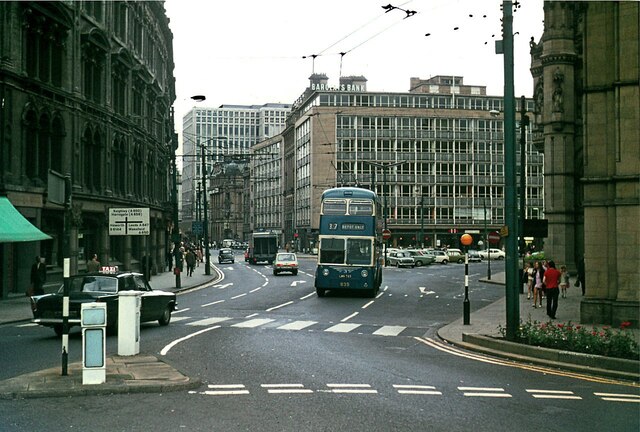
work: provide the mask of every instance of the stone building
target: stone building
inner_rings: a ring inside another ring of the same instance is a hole
[[[0,246],[3,290],[23,291],[28,282],[31,259],[37,255],[45,257],[50,275],[49,281],[61,278],[64,238],[68,234],[72,273],[83,271],[87,259],[96,252],[102,265],[118,265],[126,269],[139,269],[142,256],[150,254],[154,263],[163,263],[170,221],[169,174],[173,135],[172,104],[175,98],[172,35],[162,2],[98,1],[46,2],[10,1],[0,3],[0,183],[13,205],[34,225],[53,238],[42,242],[6,243]],[[150,236],[109,236],[109,208],[149,207]],[[64,230],[65,206],[54,203],[48,192],[50,170],[70,178],[72,203],[67,219],[69,230]]]
[[[629,320],[637,326],[640,312],[640,123],[639,40],[640,4],[636,2],[544,2],[545,21],[544,32],[538,43],[532,40],[531,49],[535,107],[534,143],[545,155],[545,214],[549,221],[549,235],[544,251],[557,262],[565,264],[574,274],[583,258],[586,277],[586,294],[581,306],[581,321],[585,323],[603,323],[616,325]]]
[[[317,238],[320,196],[325,189],[338,186],[359,186],[375,190],[386,204],[387,224],[392,233],[391,244],[397,247],[416,245],[458,247],[461,233],[472,234],[476,248],[481,239],[486,245],[486,230],[497,230],[504,224],[504,152],[502,108],[503,96],[486,96],[486,86],[465,84],[462,76],[436,76],[426,80],[411,78],[409,93],[367,92],[365,77],[341,77],[338,85],[330,86],[326,74],[315,74],[310,77],[310,85],[294,104],[282,135],[253,147],[254,153],[278,145],[282,158],[279,167],[268,160],[252,163],[253,170],[281,169],[281,176],[264,175],[254,181],[252,192],[261,205],[254,208],[255,221],[267,220],[276,209],[268,203],[282,204],[282,243],[295,245],[297,250],[314,250]],[[526,139],[527,164],[526,187],[527,218],[543,219],[542,176],[544,157],[534,149],[527,133]],[[282,201],[269,200],[269,192],[282,190]],[[532,112],[533,99],[525,100],[525,110]]]

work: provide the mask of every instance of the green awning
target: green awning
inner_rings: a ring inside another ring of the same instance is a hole
[[[47,240],[51,239],[50,236],[42,232],[19,213],[11,203],[7,197],[0,197],[0,243],[13,242],[21,242]]]

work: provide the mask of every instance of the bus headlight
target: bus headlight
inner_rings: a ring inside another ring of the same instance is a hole
[[[361,275],[364,279],[365,278],[368,276],[368,271],[365,269],[361,271]]]
[[[325,276],[329,276],[329,269],[323,269],[322,273],[324,277]]]

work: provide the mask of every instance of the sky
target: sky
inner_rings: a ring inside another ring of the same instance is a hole
[[[464,84],[486,85],[488,95],[500,96],[504,93],[503,72],[503,55],[495,55],[495,40],[501,39],[501,0],[403,0],[393,3],[371,0],[166,0],[165,5],[174,37],[174,53],[176,88],[175,116],[176,130],[180,131],[184,114],[194,106],[218,107],[223,104],[260,105],[267,103],[293,103],[304,91],[313,72],[327,74],[330,85],[337,85],[339,76],[361,75],[367,77],[367,91],[408,92],[410,77],[427,78],[438,75],[464,76]],[[515,96],[533,96],[533,82],[530,72],[529,42],[532,36],[538,41],[543,32],[543,0],[523,0],[513,16]],[[189,98],[194,95],[206,95],[206,101],[196,104]],[[398,8],[385,12],[384,6],[389,4]],[[417,12],[410,16],[405,11]]]

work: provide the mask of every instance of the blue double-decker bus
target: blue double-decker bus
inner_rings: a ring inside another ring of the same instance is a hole
[[[318,263],[315,276],[315,286],[318,297],[324,297],[326,290],[349,290],[362,292],[374,298],[382,282],[382,270],[381,241],[382,222],[380,212],[380,206],[375,192],[355,187],[341,187],[324,191],[321,198],[321,209],[318,242]]]

